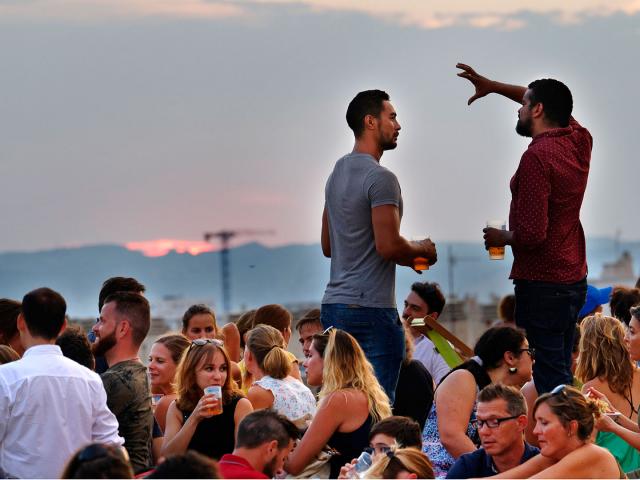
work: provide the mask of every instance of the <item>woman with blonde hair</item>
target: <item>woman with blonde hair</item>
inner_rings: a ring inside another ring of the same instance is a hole
[[[233,451],[235,443],[235,434],[242,419],[253,410],[251,404],[237,388],[230,374],[230,361],[221,341],[216,339],[196,339],[191,342],[178,367],[176,375],[177,386],[176,390],[177,398],[170,405],[166,418],[166,428],[162,452],[163,456],[194,450],[215,459]],[[212,394],[204,395],[204,389],[210,386],[221,386],[222,396],[221,400]]]
[[[576,375],[583,383],[583,393],[594,389],[606,396],[613,410],[619,412],[635,424],[638,419],[637,405],[640,400],[640,371],[629,356],[629,352],[625,344],[625,330],[623,324],[616,318],[598,314],[584,318],[581,324],[581,337],[576,371]],[[599,432],[594,443],[609,450],[616,458],[625,472],[631,471],[640,467],[640,452],[616,435],[609,432]]]
[[[540,454],[514,468],[501,473],[492,478],[607,478],[611,479],[626,478],[613,455],[607,450],[592,443],[591,438],[596,421],[601,415],[600,409],[595,400],[587,398],[576,388],[564,385],[560,385],[548,393],[543,394],[536,400],[533,411],[536,424],[534,431],[540,446]]]
[[[244,359],[247,371],[251,373],[254,381],[248,392],[247,397],[252,404],[254,409],[272,408],[295,423],[300,422],[299,426],[306,426],[305,422],[310,421],[316,410],[316,403],[314,395],[303,383],[289,374],[290,366],[290,359],[284,347],[284,339],[281,333],[274,327],[261,324],[249,331],[246,342]]]
[[[371,468],[364,473],[364,478],[385,479],[431,479],[435,478],[432,466],[428,458],[419,450],[412,448],[401,448],[396,450],[392,450],[375,462]]]
[[[290,474],[297,475],[305,468],[326,445],[339,452],[330,458],[330,478],[337,478],[341,466],[359,455],[368,445],[368,437],[372,424],[390,416],[391,410],[388,398],[375,376],[372,366],[366,358],[362,349],[356,340],[348,333],[338,329],[330,328],[322,334],[315,334],[310,350],[310,355],[303,364],[307,370],[307,381],[311,386],[321,385],[318,409],[314,418],[299,444],[289,456],[285,468]]]

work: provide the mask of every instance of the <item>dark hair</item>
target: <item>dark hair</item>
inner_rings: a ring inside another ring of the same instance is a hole
[[[320,318],[320,313],[321,313],[320,309],[312,309],[303,315],[298,321],[296,325],[296,329],[299,334],[303,326],[310,324],[315,324],[319,325],[322,330],[322,324]]]
[[[416,282],[411,285],[411,290],[417,294],[427,305],[429,309],[429,313],[434,313],[441,314],[446,302],[445,298],[438,284],[434,282]]]
[[[133,470],[125,449],[117,445],[93,443],[81,449],[76,452],[67,463],[61,476],[62,479],[85,479],[89,478],[104,479],[134,478]]]
[[[112,277],[103,282],[99,295],[99,301],[98,306],[100,311],[109,296],[114,293],[119,292],[130,292],[142,295],[146,290],[145,286],[132,277]]]
[[[161,344],[166,347],[169,352],[174,363],[178,365],[183,354],[185,350],[189,347],[191,342],[184,335],[180,334],[169,334],[161,337],[157,339],[154,343]]]
[[[14,336],[18,334],[17,323],[17,318],[21,311],[21,303],[17,301],[5,298],[0,298],[0,343],[7,344]]]
[[[479,365],[475,360],[471,359],[454,368],[441,379],[440,384],[449,375],[454,371],[462,369],[467,370],[472,373],[480,389],[492,383],[487,371],[492,370],[498,367],[502,364],[504,353],[508,352],[512,352],[518,356],[524,352],[518,352],[526,338],[524,330],[507,325],[502,325],[500,326],[492,327],[485,331],[475,344],[474,350],[474,354],[481,359],[483,365]]]
[[[538,407],[543,403],[547,403],[553,414],[557,416],[565,429],[572,420],[576,420],[578,426],[577,431],[578,438],[582,440],[587,440],[591,435],[595,426],[595,419],[600,416],[600,411],[598,405],[594,400],[586,398],[578,389],[570,386],[558,386],[562,389],[556,393],[545,393],[536,399],[533,409],[534,418]]]
[[[57,292],[49,288],[44,287],[32,291],[26,294],[22,301],[22,313],[29,332],[36,337],[40,337],[50,340],[57,337],[65,321],[66,303],[63,297]]]
[[[291,327],[292,319],[292,315],[287,309],[280,305],[276,304],[270,304],[258,308],[255,312],[253,320],[253,326],[260,324],[270,325],[279,331],[282,332]]]
[[[67,327],[57,339],[55,343],[60,347],[64,356],[92,370],[95,368],[95,361],[88,338],[84,331],[76,325]]]
[[[323,359],[324,355],[329,339],[329,335],[325,333],[320,333],[318,334],[314,334],[312,338],[312,345],[318,352]]]
[[[182,320],[183,329],[183,333],[186,333],[189,327],[189,323],[192,318],[196,315],[201,314],[207,314],[212,316],[215,330],[217,335],[218,329],[215,314],[211,308],[204,304],[197,304],[189,307],[184,314]]]
[[[144,478],[157,479],[195,478],[204,479],[213,479],[222,478],[219,473],[217,463],[212,459],[193,450],[187,450],[184,454],[169,455],[164,461],[156,467],[152,473]]]
[[[505,322],[511,323],[515,323],[515,295],[509,294],[501,298],[498,305],[498,315],[500,319]]]
[[[636,318],[636,320],[640,321],[640,305],[633,307],[630,308],[630,314],[631,316]]]
[[[253,327],[254,323],[253,321],[256,310],[254,309],[242,313],[235,322],[239,332],[240,336],[240,341],[241,349],[245,347],[244,335]]]
[[[627,325],[628,325],[631,319],[630,309],[634,306],[640,304],[640,290],[636,288],[627,288],[623,286],[615,286],[612,292],[609,305],[610,305],[611,314],[618,319]]]
[[[369,442],[375,435],[382,434],[387,435],[394,438],[400,448],[413,448],[422,449],[422,431],[418,422],[410,418],[402,416],[391,416],[377,422],[371,429],[369,435]]]
[[[278,449],[282,449],[288,446],[290,440],[296,440],[300,433],[297,427],[286,417],[278,413],[272,409],[261,409],[253,412],[244,417],[238,428],[236,444],[236,448],[244,448],[251,449],[256,448],[268,442],[276,440],[278,445]]]
[[[12,362],[20,359],[20,356],[14,349],[7,345],[0,345],[0,365]]]
[[[517,388],[498,383],[489,385],[483,388],[479,393],[477,401],[485,403],[500,399],[504,400],[507,405],[507,410],[511,416],[520,415],[527,415],[527,407],[525,399],[522,393]]]
[[[123,292],[119,291],[108,296],[105,300],[105,304],[115,302],[115,312],[119,315],[125,317],[130,323],[132,330],[132,339],[135,345],[141,345],[148,333],[150,328],[150,305],[146,298],[139,294],[130,292]]]
[[[354,133],[355,137],[359,138],[362,134],[364,130],[364,120],[367,115],[371,115],[378,118],[383,108],[383,102],[391,100],[389,96],[386,92],[379,90],[366,90],[358,93],[351,101],[348,106],[346,114],[346,120],[348,125]]]
[[[531,92],[530,96],[531,108],[539,103],[543,103],[545,119],[551,124],[561,127],[567,127],[571,116],[573,105],[573,101],[571,92],[567,86],[558,80],[552,79],[541,79],[531,82],[528,86]]]

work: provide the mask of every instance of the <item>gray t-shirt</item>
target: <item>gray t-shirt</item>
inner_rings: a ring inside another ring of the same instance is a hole
[[[371,155],[359,153],[351,153],[338,160],[327,182],[325,189],[325,206],[328,216],[331,250],[331,263],[330,278],[322,303],[327,304],[343,303],[378,308],[395,308],[395,263],[382,258],[376,251],[371,212],[372,208],[384,205],[396,205],[402,217],[402,202],[400,186],[396,176],[377,162]]]

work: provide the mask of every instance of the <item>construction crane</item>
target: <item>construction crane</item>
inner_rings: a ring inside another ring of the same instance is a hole
[[[225,313],[229,314],[231,310],[231,292],[230,273],[229,244],[231,239],[237,236],[244,235],[273,235],[275,232],[271,230],[223,230],[216,232],[204,232],[204,241],[209,242],[214,238],[219,239],[221,247],[220,254],[221,262],[222,292],[223,308]]]

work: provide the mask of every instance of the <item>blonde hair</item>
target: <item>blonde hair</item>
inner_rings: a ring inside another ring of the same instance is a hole
[[[377,460],[370,469],[365,472],[365,478],[393,479],[398,478],[398,474],[403,470],[417,475],[418,479],[431,479],[435,478],[433,469],[431,463],[426,455],[419,450],[414,448],[402,448],[397,450],[391,451]]]
[[[375,376],[373,368],[357,341],[348,333],[338,329],[334,329],[330,332],[328,343],[323,356],[324,360],[322,388],[319,394],[320,400],[337,391],[350,388],[362,392],[367,396],[370,413],[374,423],[387,417],[391,416],[391,411],[389,399]]]
[[[222,396],[223,404],[227,404],[234,398],[238,396],[244,396],[237,388],[236,384],[232,377],[231,368],[231,362],[227,353],[224,348],[214,343],[207,343],[203,345],[197,345],[192,343],[183,355],[176,372],[176,394],[177,392],[176,406],[183,412],[191,412],[205,392],[197,385],[196,374],[198,367],[204,362],[211,362],[216,351],[221,352],[227,365],[227,375],[224,383],[222,386]]]
[[[625,331],[621,322],[615,318],[598,314],[584,318],[580,326],[581,332],[581,337],[579,345],[579,354],[577,362],[576,376],[584,382],[597,378],[604,378],[612,392],[625,396],[630,392],[633,380],[634,367],[624,342]]]
[[[259,367],[265,374],[277,379],[283,379],[287,377],[289,373],[291,363],[284,347],[284,339],[281,333],[275,328],[268,325],[260,324],[249,331],[246,342],[246,346],[251,353],[255,358]]]

